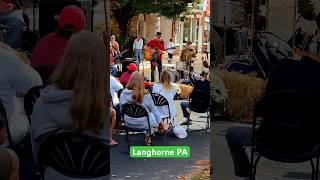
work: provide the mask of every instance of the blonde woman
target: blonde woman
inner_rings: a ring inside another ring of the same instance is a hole
[[[176,112],[174,102],[174,97],[176,94],[176,90],[173,86],[170,81],[170,75],[167,71],[163,71],[160,76],[160,82],[155,84],[152,89],[153,89],[152,92],[155,93],[159,94],[165,97],[166,99],[169,103],[169,107],[171,116],[170,118],[173,122],[176,116]],[[161,115],[161,118],[164,118],[169,116],[169,112],[167,107],[157,107],[157,109]]]
[[[147,111],[149,115],[149,120],[151,128],[153,127],[157,127],[159,124],[165,131],[168,129],[168,125],[166,123],[162,122],[162,120],[153,102],[151,95],[147,93],[144,92],[146,92],[144,88],[144,80],[142,74],[139,72],[134,72],[131,76],[125,90],[122,93],[120,99],[120,104],[121,108],[122,108],[124,104],[129,103],[138,104],[144,107]],[[125,120],[126,126],[133,128],[148,128],[148,124],[146,120],[146,119],[141,118],[141,119],[126,117],[125,115]],[[146,135],[145,139],[147,144],[151,143],[149,138],[150,134],[146,134]],[[149,142],[146,141],[149,139]]]
[[[107,80],[106,71],[107,69],[104,57],[105,57],[104,46],[100,38],[92,32],[83,31],[72,36],[61,60],[51,78],[51,85],[44,89],[41,94],[35,105],[32,117],[31,136],[34,157],[36,160],[40,144],[49,134],[59,130],[79,130],[83,132],[88,133],[103,140],[107,143],[109,139],[108,119],[106,118],[109,107],[106,106],[107,98],[106,82]]]

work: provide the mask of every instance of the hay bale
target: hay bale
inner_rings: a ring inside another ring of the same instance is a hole
[[[187,99],[189,98],[191,93],[193,89],[193,87],[189,85],[179,84],[177,85],[180,87],[181,91],[180,98],[183,99]]]
[[[214,75],[217,75],[221,77],[225,85],[228,90],[228,97],[226,101],[226,111],[224,115],[224,119],[232,120],[236,121],[245,122],[247,123],[252,122],[252,117],[255,104],[257,103],[262,96],[265,90],[266,84],[265,80],[259,78],[241,74],[236,72],[218,71],[214,71]]]

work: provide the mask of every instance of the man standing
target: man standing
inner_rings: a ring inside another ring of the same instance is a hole
[[[143,45],[144,43],[142,37],[141,39],[141,35],[138,35],[136,39],[134,40],[133,49],[135,56],[135,60],[138,67],[139,67],[139,65],[143,57],[142,53]]]
[[[169,61],[170,65],[173,59],[173,54],[175,45],[174,44],[172,39],[169,40],[171,41],[167,44],[168,52],[167,50],[168,54]]]
[[[118,42],[117,43],[115,35],[112,35],[111,38],[110,44],[110,48],[112,51],[113,56],[115,56],[119,54],[120,54],[120,48]]]
[[[182,63],[182,65],[178,71],[180,75],[181,78],[184,78],[185,74],[185,72],[186,70],[188,74],[189,73],[191,68],[192,68],[192,64],[194,60],[196,57],[196,52],[192,46],[192,42],[187,40],[186,45],[182,51],[180,56],[180,60]]]
[[[4,43],[5,43],[16,49],[21,48],[22,43],[22,39],[23,19],[23,14],[21,10],[18,10],[18,7],[15,6],[13,2],[6,1],[2,0],[0,0],[0,24],[7,26],[9,27],[5,29],[6,31],[4,34]]]
[[[161,32],[157,32],[155,38],[150,40],[147,44],[146,43],[145,49],[151,51],[153,57],[151,61],[151,81],[154,82],[155,80],[154,74],[155,68],[157,65],[158,67],[159,78],[160,80],[160,75],[162,71],[162,54],[165,49],[165,44],[161,37],[163,37],[162,36]]]

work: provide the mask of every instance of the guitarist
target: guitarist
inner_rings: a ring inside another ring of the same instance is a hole
[[[160,75],[162,71],[162,54],[164,50],[165,52],[165,44],[161,37],[163,37],[162,36],[161,32],[157,32],[155,38],[150,40],[146,45],[145,48],[145,50],[147,50],[151,51],[152,55],[151,66],[151,81],[154,82],[155,80],[154,73],[156,65],[158,68],[159,78],[160,80]]]

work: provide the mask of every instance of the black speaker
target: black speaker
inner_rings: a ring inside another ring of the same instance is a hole
[[[85,11],[86,17],[89,13],[86,11],[90,11],[87,6],[85,6],[83,2],[78,0],[41,0],[39,3],[39,31],[40,37],[42,37],[46,35],[55,31],[57,27],[57,22],[59,15],[64,7],[70,5],[75,5],[81,8]],[[88,19],[91,19],[87,17],[87,25],[88,23]]]
[[[128,67],[130,63],[135,63],[133,59],[131,58],[126,58],[122,63],[122,72],[124,72],[128,71]]]

